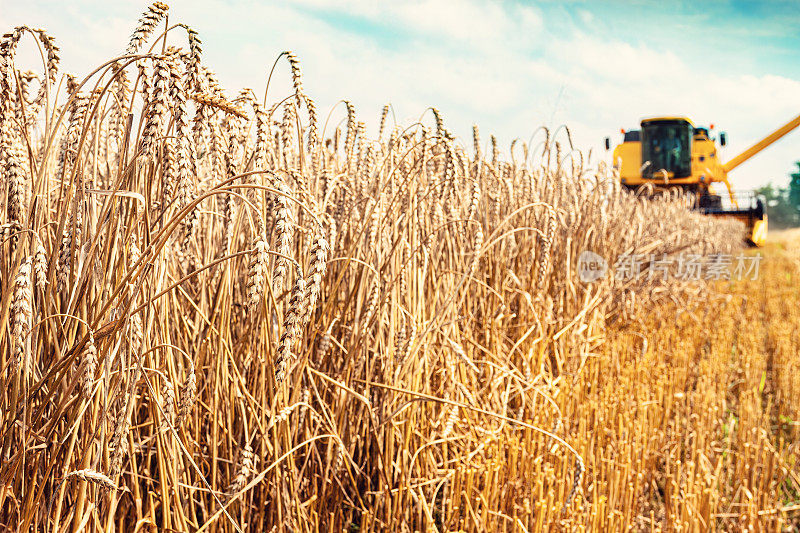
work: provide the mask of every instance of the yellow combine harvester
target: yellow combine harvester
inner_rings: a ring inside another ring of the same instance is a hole
[[[644,184],[651,183],[658,189],[681,187],[693,192],[697,199],[696,208],[707,214],[732,217],[742,220],[748,228],[748,241],[757,246],[762,246],[766,240],[767,228],[767,214],[762,200],[751,193],[734,192],[728,179],[729,172],[800,125],[800,115],[726,163],[720,162],[715,139],[708,134],[711,128],[697,127],[686,117],[659,117],[642,120],[640,130],[622,131],[625,140],[613,150],[613,165],[618,171],[622,185],[629,188],[636,188]],[[730,206],[723,206],[722,198],[708,188],[714,182],[725,183],[730,199]],[[719,134],[719,144],[725,147],[726,137],[724,132]],[[610,139],[605,138],[606,150],[610,149]]]

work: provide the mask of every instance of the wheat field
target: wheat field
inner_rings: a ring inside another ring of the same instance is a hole
[[[0,244],[0,523],[6,531],[793,531],[800,528],[800,376],[798,365],[800,234],[779,234],[766,249],[757,280],[691,280],[655,275],[647,264],[630,280],[613,267],[620,257],[745,256],[740,224],[693,213],[688,195],[622,191],[613,170],[573,147],[569,129],[538,129],[529,142],[515,141],[506,150],[474,128],[471,146],[452,135],[438,109],[428,108],[418,124],[397,125],[387,105],[371,134],[349,101],[323,112],[303,87],[300,60],[290,52],[279,53],[273,68],[291,72],[292,86],[248,89],[229,95],[202,60],[202,40],[194,30],[167,17],[168,5],[156,2],[144,12],[125,50],[108,52],[108,61],[80,77],[61,72],[57,41],[42,28],[16,27],[0,40]],[[594,251],[611,265],[607,275],[591,283],[580,281],[578,259],[583,251]],[[15,61],[19,42],[34,41],[43,56],[39,71],[24,70]]]

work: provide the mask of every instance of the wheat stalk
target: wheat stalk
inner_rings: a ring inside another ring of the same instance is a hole
[[[13,355],[11,361],[11,372],[16,371],[22,362],[25,375],[29,374],[29,369],[31,361],[28,355],[28,345],[27,338],[31,328],[32,312],[31,267],[32,261],[30,257],[25,257],[20,265],[14,283],[13,297],[11,301],[11,318],[13,345]]]
[[[81,469],[83,470],[78,470],[67,473],[64,477],[64,480],[76,477],[80,480],[96,484],[106,490],[117,490],[117,487],[111,479],[106,475],[91,469]]]

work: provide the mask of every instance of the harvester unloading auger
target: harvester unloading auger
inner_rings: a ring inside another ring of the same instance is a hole
[[[681,187],[694,193],[697,198],[695,208],[709,215],[733,217],[743,221],[747,227],[747,240],[753,245],[762,246],[766,241],[768,219],[763,201],[751,192],[734,191],[728,179],[728,173],[800,125],[800,115],[793,119],[726,163],[719,161],[716,140],[709,135],[709,128],[697,127],[687,117],[659,117],[642,120],[640,130],[623,130],[624,140],[613,150],[613,166],[618,170],[621,184],[625,187],[634,189],[649,182],[657,189]],[[730,206],[724,206],[721,197],[708,188],[714,182],[725,183],[730,199]],[[719,134],[719,145],[726,146],[725,132]],[[610,149],[610,139],[605,138],[606,150]]]

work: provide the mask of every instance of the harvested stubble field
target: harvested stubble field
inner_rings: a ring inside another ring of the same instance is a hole
[[[201,60],[200,37],[186,25],[166,23],[167,6],[156,3],[144,14],[127,48],[84,79],[60,74],[56,42],[43,30],[21,27],[2,37],[0,50],[0,148],[2,211],[0,378],[0,522],[8,531],[354,531],[725,530],[782,531],[800,527],[798,321],[800,258],[795,234],[769,246],[757,281],[690,282],[647,275],[627,281],[614,272],[593,283],[581,283],[575,270],[580,252],[591,249],[612,263],[622,254],[738,253],[741,226],[692,213],[681,195],[649,199],[620,190],[612,172],[572,149],[568,130],[538,130],[531,143],[516,142],[502,155],[492,137],[485,154],[476,128],[470,149],[453,137],[435,108],[407,129],[395,126],[386,107],[372,137],[347,101],[323,117],[303,88],[297,57],[281,53],[276,68],[290,69],[294,86],[228,96]],[[20,39],[35,39],[43,55],[43,75],[20,69],[14,57]]]

